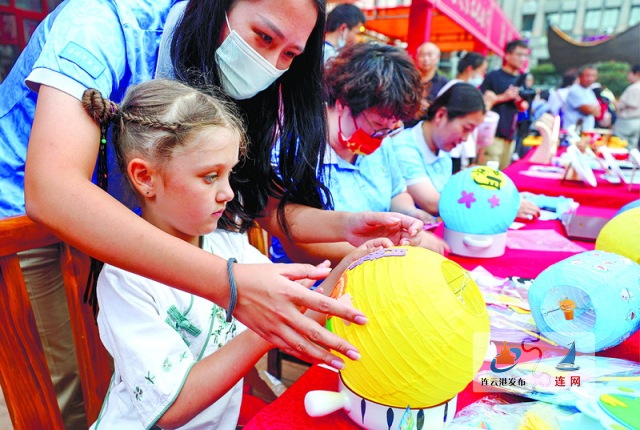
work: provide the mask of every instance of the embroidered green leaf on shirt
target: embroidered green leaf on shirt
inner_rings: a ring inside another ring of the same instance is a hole
[[[183,351],[185,352],[181,353],[179,357],[180,361],[180,362],[186,359],[187,359],[187,351]]]
[[[151,374],[151,373],[149,370],[147,376],[145,376],[145,378],[150,384],[154,384],[155,382],[155,376]]]
[[[136,399],[136,400],[141,401],[142,399],[143,394],[143,390],[138,386],[136,386],[134,391],[134,395]]]
[[[214,305],[212,312],[212,317],[214,321],[213,326],[215,327],[211,332],[211,337],[210,341],[219,349],[231,339],[235,336],[236,328],[235,320],[229,323],[226,322],[226,310]]]
[[[201,334],[201,329],[194,325],[175,305],[171,305],[171,306],[167,311],[168,316],[165,321],[169,325],[180,334],[186,344],[190,346],[190,341],[187,340],[185,332],[190,335],[196,337]]]
[[[171,371],[172,365],[172,364],[169,358],[166,358],[163,363],[162,365],[162,369],[166,372],[167,372]]]

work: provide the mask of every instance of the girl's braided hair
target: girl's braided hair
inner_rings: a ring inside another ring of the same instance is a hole
[[[138,84],[130,87],[120,105],[104,97],[95,89],[89,89],[84,92],[82,102],[86,111],[101,127],[101,143],[98,157],[97,176],[98,185],[106,191],[108,183],[106,155],[106,136],[110,126],[112,130],[112,140],[120,170],[134,190],[126,173],[128,163],[132,158],[141,157],[153,160],[160,169],[169,161],[174,153],[187,147],[191,141],[194,133],[213,127],[220,127],[232,130],[237,134],[240,144],[240,158],[245,157],[247,150],[247,141],[243,123],[234,104],[230,103],[213,88],[197,89],[175,81],[160,79],[156,79]],[[95,286],[103,263],[92,258],[91,270],[85,295],[85,301],[92,305],[97,313],[97,302],[95,298]],[[219,227],[229,230],[238,230],[237,217],[230,204],[220,220]]]
[[[128,161],[135,156],[144,156],[159,163],[170,159],[174,151],[187,145],[193,133],[212,127],[222,127],[232,129],[238,134],[240,142],[240,155],[245,156],[247,147],[244,126],[234,104],[230,103],[213,88],[201,90],[170,80],[158,79],[131,86],[120,105],[102,97],[98,90],[89,89],[84,92],[82,101],[86,111],[102,128],[104,133],[112,125],[113,141],[121,173],[125,174]]]

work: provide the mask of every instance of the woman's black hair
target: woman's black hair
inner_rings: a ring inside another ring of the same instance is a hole
[[[247,159],[237,167],[237,172],[232,185],[236,191],[236,198],[227,205],[237,216],[242,230],[250,227],[256,217],[263,216],[270,195],[281,200],[278,207],[278,221],[284,232],[288,234],[284,210],[286,203],[298,203],[317,208],[332,204],[329,189],[318,180],[317,173],[321,167],[326,145],[326,123],[322,89],[323,57],[322,52],[326,2],[322,0],[312,0],[317,10],[318,18],[308,40],[303,53],[294,59],[289,69],[273,84],[252,98],[235,101],[244,116],[249,142]],[[226,24],[225,15],[238,0],[190,0],[186,7],[184,16],[174,32],[171,48],[171,54],[176,78],[190,85],[202,86],[213,85],[220,86],[220,77],[214,54],[223,28]],[[280,144],[280,154],[276,174],[271,165],[271,151],[277,140]]]
[[[429,121],[434,118],[439,109],[445,108],[447,113],[447,118],[450,120],[480,111],[486,114],[486,106],[481,92],[474,86],[465,82],[457,82],[436,98],[429,107],[426,114],[420,119]]]
[[[486,57],[476,52],[469,52],[463,56],[460,60],[457,66],[457,71],[460,75],[467,67],[471,66],[473,70],[476,70],[482,66],[486,61]]]

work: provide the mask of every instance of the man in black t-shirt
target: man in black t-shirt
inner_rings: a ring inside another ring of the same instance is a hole
[[[431,42],[426,42],[418,47],[416,54],[416,65],[420,73],[421,81],[425,89],[424,97],[429,105],[432,102],[440,90],[448,81],[446,77],[438,73],[438,69],[441,53],[437,45]]]
[[[520,76],[519,71],[524,65],[529,55],[528,45],[522,40],[515,40],[508,43],[505,48],[504,64],[501,69],[495,70],[487,74],[480,88],[483,93],[490,91],[496,94],[492,110],[500,115],[496,136],[492,144],[482,149],[483,161],[498,161],[501,170],[509,165],[514,151],[514,139],[517,127],[516,121],[518,112],[527,111],[529,103],[519,95],[519,84]]]

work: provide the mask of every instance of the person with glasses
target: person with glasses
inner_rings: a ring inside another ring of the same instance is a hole
[[[326,0],[290,0],[285,3],[274,0],[65,0],[41,22],[0,88],[0,217],[26,215],[75,248],[107,264],[114,265],[228,307],[236,287],[228,279],[228,261],[183,242],[142,219],[126,205],[128,197],[111,158],[98,155],[113,151],[110,136],[101,137],[102,129],[85,114],[81,101],[84,89],[95,88],[115,103],[121,101],[129,86],[161,76],[172,77],[195,88],[218,87],[240,110],[249,134],[248,157],[234,172],[235,198],[229,204],[237,216],[223,220],[242,232],[258,221],[263,228],[303,240],[348,240],[356,245],[385,235],[395,243],[423,228],[420,221],[402,214],[378,213],[359,214],[324,211],[322,196],[329,193],[317,179],[326,130],[322,99],[323,47]],[[309,291],[294,280],[325,277],[330,269],[305,265],[235,264],[233,270],[237,284],[237,299],[234,317],[272,343],[303,360],[344,367],[343,356],[358,357],[355,347],[299,312],[301,306],[364,324],[367,318],[356,308]],[[86,425],[60,262],[60,249],[57,244],[20,255],[41,335],[66,427],[76,429]],[[284,153],[279,180],[271,166],[270,151],[279,137]],[[107,181],[106,170],[116,174]]]
[[[386,142],[385,138],[401,130],[401,122],[413,117],[420,104],[420,80],[418,72],[409,56],[401,49],[376,43],[359,43],[344,48],[329,64],[324,81],[328,127],[328,140],[320,180],[329,188],[333,202],[324,202],[327,209],[351,212],[370,211],[387,212],[392,211],[412,216],[426,223],[433,223],[433,217],[424,211],[416,208],[414,201],[408,193],[392,148]],[[288,260],[317,264],[327,259],[332,262],[338,262],[355,247],[347,243],[297,243],[281,238],[272,241],[272,259],[279,262]],[[446,244],[430,232],[420,232],[411,243],[442,253],[448,249]],[[281,155],[276,146],[272,161],[275,165]]]

